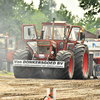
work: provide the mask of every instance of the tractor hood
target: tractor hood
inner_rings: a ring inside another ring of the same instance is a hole
[[[47,59],[49,59],[47,58],[52,56],[53,58],[53,53],[54,53],[53,49],[56,48],[57,48],[57,43],[55,41],[49,40],[37,40],[37,58],[41,60],[41,59],[45,59],[43,60]]]

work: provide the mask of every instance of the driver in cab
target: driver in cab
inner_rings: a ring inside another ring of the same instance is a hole
[[[61,34],[59,34],[57,30],[54,30],[54,39],[58,40],[57,39],[59,40],[62,39]]]

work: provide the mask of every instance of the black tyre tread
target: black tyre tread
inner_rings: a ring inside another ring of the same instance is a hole
[[[15,66],[13,67],[14,71],[14,76],[17,78],[27,78],[31,76],[31,73],[28,72],[31,71],[30,68],[26,67],[22,67],[18,66],[19,67]],[[21,50],[16,50],[16,51],[13,56],[13,61],[14,59],[23,60],[27,60],[29,55],[29,52],[27,50],[23,50],[19,49]],[[30,58],[32,58],[31,56]]]
[[[24,50],[16,50],[16,51],[13,55],[13,59],[21,59],[19,60],[27,59],[28,56],[26,56],[30,53],[28,51]]]
[[[60,51],[57,53],[56,60],[59,61],[65,61],[65,68],[58,69],[58,68],[54,70],[54,73],[53,74],[55,78],[60,79],[67,79],[65,78],[71,79],[73,77],[74,69],[74,56],[73,52],[69,51],[62,50],[64,51]],[[73,59],[73,71],[70,76],[69,73],[69,62],[71,56]]]
[[[88,47],[86,45],[78,44],[77,44],[75,48],[75,53],[74,51],[75,59],[75,65],[74,74],[74,78],[83,79],[87,79],[89,74],[89,54]],[[88,62],[88,66],[86,74],[83,73],[83,60],[84,52],[87,52]]]

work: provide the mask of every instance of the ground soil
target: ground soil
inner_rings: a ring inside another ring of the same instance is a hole
[[[47,88],[52,87],[54,87],[56,90],[56,100],[100,100],[100,78],[96,79],[90,78],[92,79],[84,80],[59,80],[53,79],[47,80],[49,79],[17,79],[12,75],[7,75],[9,76],[4,75],[0,75],[0,100],[43,100],[43,97],[46,96],[47,92]]]

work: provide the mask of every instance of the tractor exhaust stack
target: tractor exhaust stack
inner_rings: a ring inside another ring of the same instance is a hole
[[[53,18],[52,29],[52,40],[54,40],[54,24],[55,18]]]

